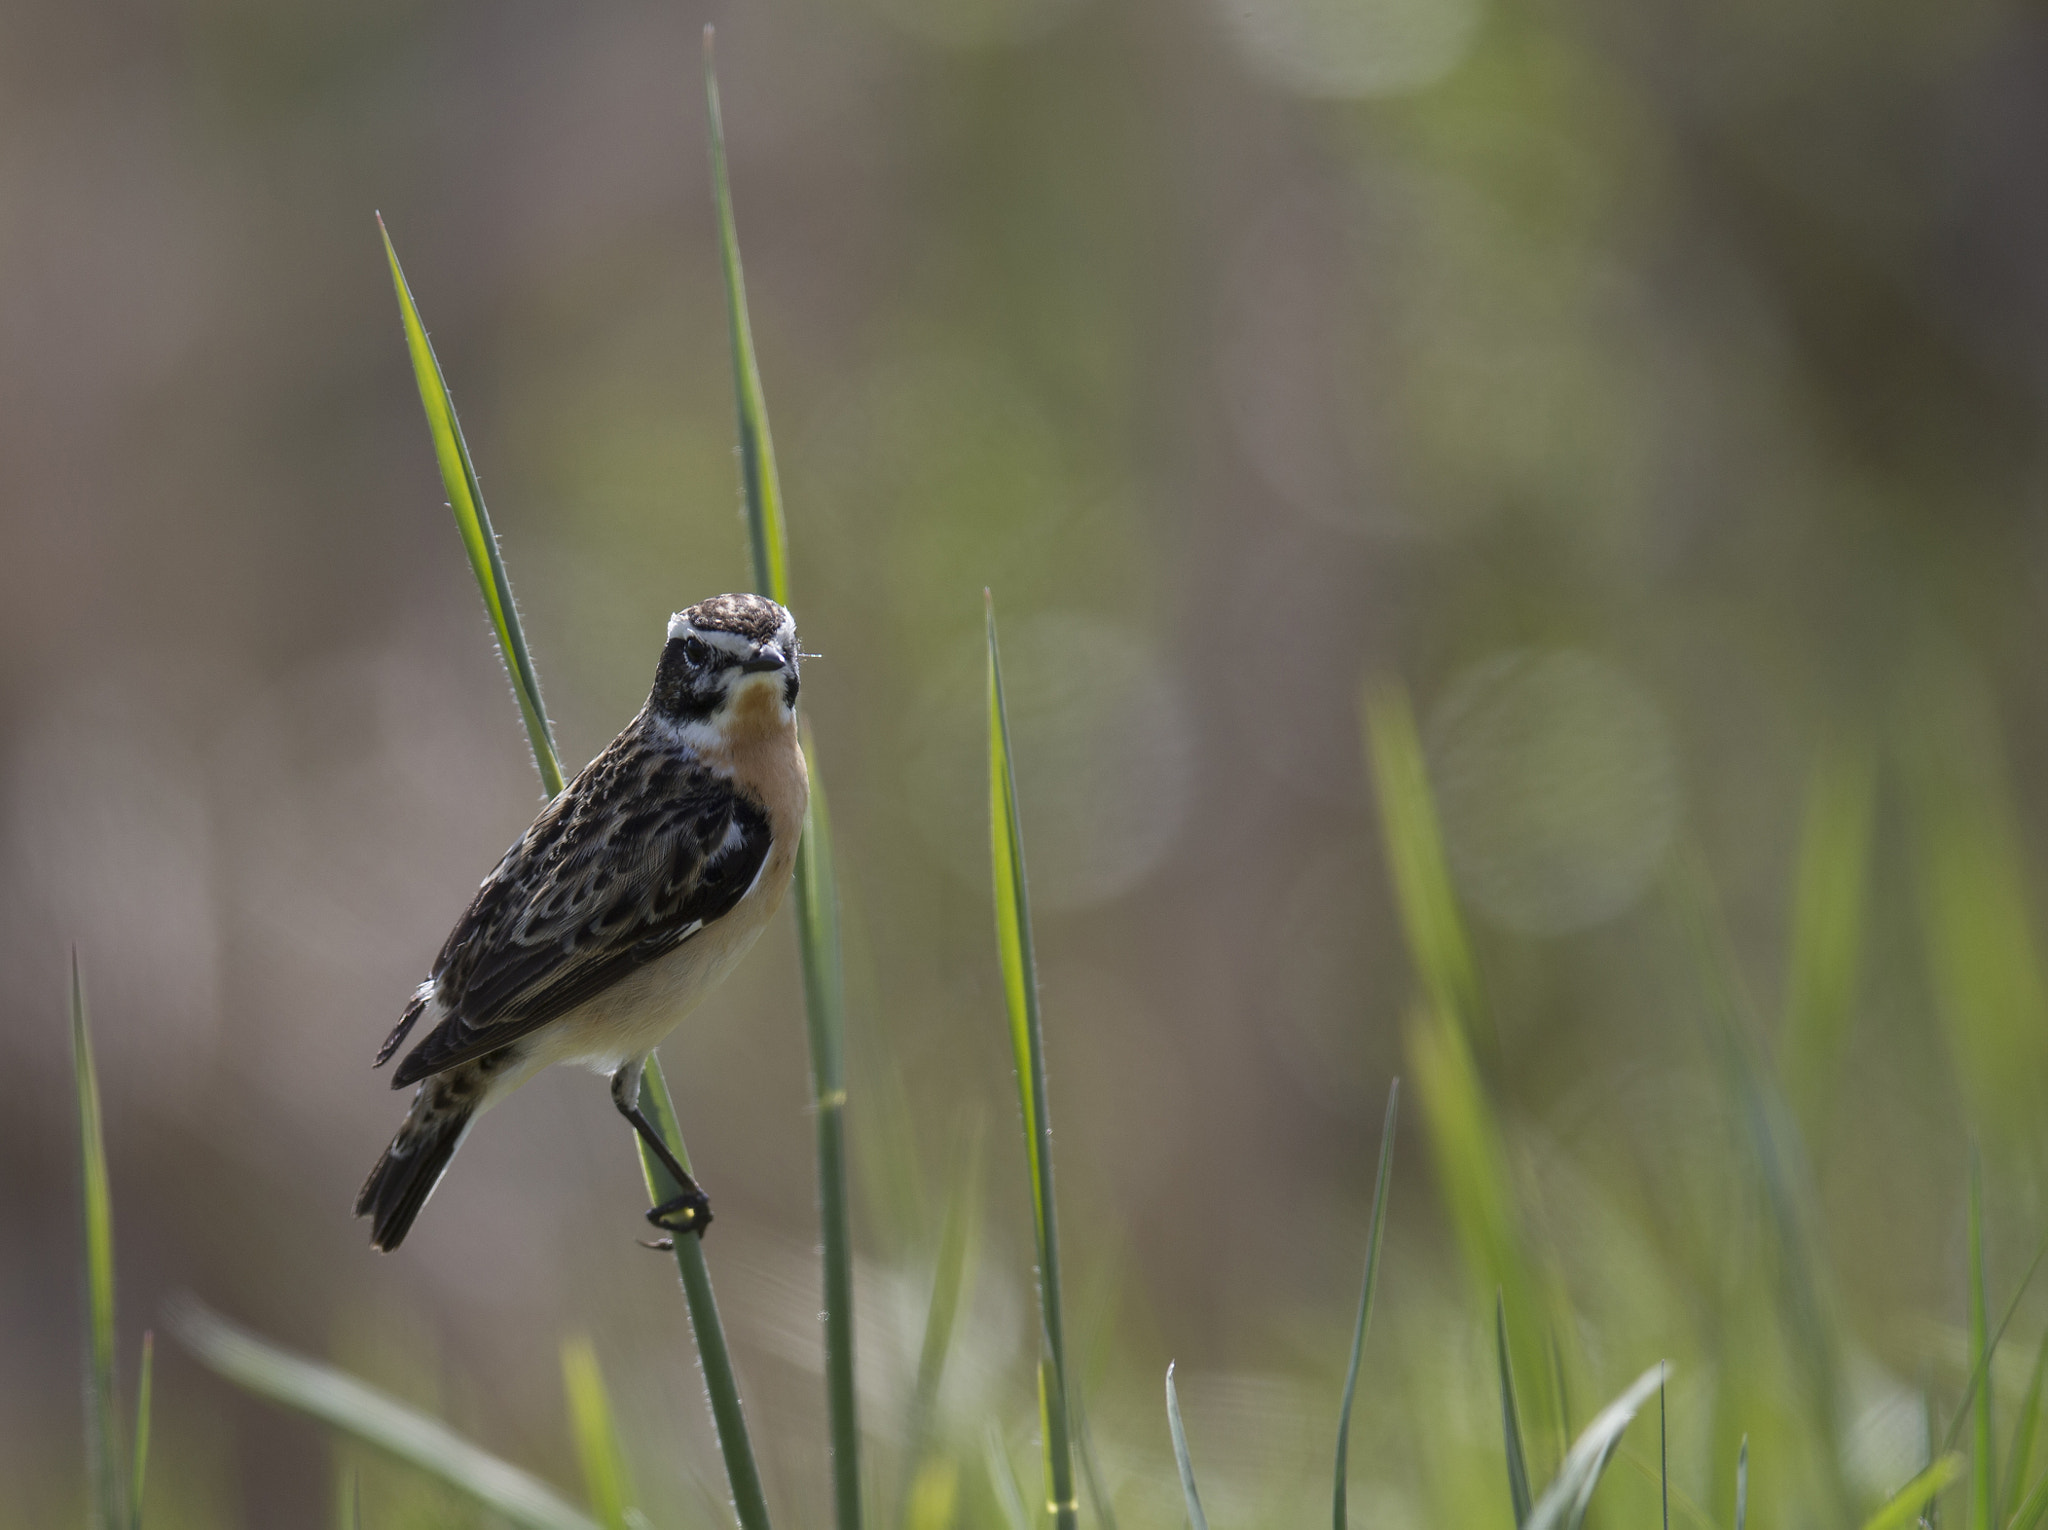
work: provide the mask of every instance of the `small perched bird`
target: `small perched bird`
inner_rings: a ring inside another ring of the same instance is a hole
[[[808,799],[808,777],[795,722],[800,656],[790,612],[759,595],[728,593],[673,615],[647,703],[610,745],[549,803],[483,882],[375,1060],[385,1065],[423,1018],[429,1030],[396,1069],[392,1087],[419,1086],[406,1119],[359,1193],[354,1214],[373,1217],[372,1246],[387,1253],[399,1246],[477,1116],[547,1065],[570,1062],[610,1074],[613,1101],[683,1190],[647,1215],[668,1232],[702,1232],[711,1219],[708,1200],[637,1107],[645,1058],[751,948],[788,889]]]

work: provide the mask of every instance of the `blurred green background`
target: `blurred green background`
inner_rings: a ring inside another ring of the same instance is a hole
[[[1029,1222],[987,892],[980,590],[999,597],[1044,985],[1073,1327],[1102,1474],[1128,1524],[1177,1522],[1159,1376],[1171,1357],[1215,1521],[1279,1526],[1320,1512],[1386,1082],[1410,1057],[1414,994],[1360,737],[1363,682],[1397,676],[1411,695],[1486,1001],[1466,1022],[1579,1420],[1650,1362],[1671,1357],[1674,1482],[1725,1524],[1741,1431],[1766,1524],[1833,1524],[1911,1476],[1961,1390],[1965,1144],[1984,1143],[1995,1308],[2047,1222],[2048,1009],[2038,871],[2048,832],[2043,391],[2048,379],[2048,23],[2023,4],[1591,0],[762,0],[748,6],[84,1],[0,11],[0,1526],[73,1523],[81,1511],[79,1242],[64,1000],[67,947],[80,949],[99,1039],[123,1277],[124,1348],[179,1290],[363,1372],[559,1482],[574,1481],[557,1365],[565,1333],[593,1335],[656,1524],[707,1523],[723,1492],[671,1268],[633,1248],[643,1187],[598,1080],[544,1077],[477,1131],[401,1255],[376,1258],[347,1205],[402,1109],[368,1060],[475,884],[539,805],[521,734],[437,481],[370,213],[383,210],[440,351],[504,546],[566,758],[592,755],[642,700],[670,610],[745,581],[723,304],[707,193],[695,34],[717,21],[738,217],[789,510],[809,713],[832,794],[846,919],[863,1383],[882,1521],[944,1199],[984,1127],[985,1234],[941,1413],[967,1474],[999,1418],[1028,1466],[1033,1334]],[[795,951],[785,922],[663,1054],[719,1222],[709,1246],[781,1523],[821,1524],[826,1502],[809,1128]],[[1352,1460],[1361,1524],[1505,1524],[1487,1270],[1470,1268],[1419,1107],[1406,1119]],[[161,1526],[323,1523],[338,1466],[316,1430],[243,1399],[164,1347],[150,1518]],[[382,1468],[365,1479],[366,1524],[463,1524],[469,1512]],[[1647,1516],[1644,1478],[1622,1464],[1603,1496]],[[2019,1389],[2048,1301],[2014,1320]]]

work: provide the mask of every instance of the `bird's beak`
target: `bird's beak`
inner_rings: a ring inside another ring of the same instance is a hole
[[[788,659],[778,644],[771,642],[761,645],[752,658],[742,661],[740,667],[742,672],[748,674],[773,672],[787,667]]]

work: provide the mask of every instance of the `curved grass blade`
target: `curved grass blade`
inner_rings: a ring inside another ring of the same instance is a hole
[[[1527,1523],[1529,1530],[1581,1530],[1594,1491],[1621,1440],[1623,1433],[1650,1395],[1662,1386],[1668,1367],[1662,1363],[1652,1367],[1594,1419],[1568,1452],[1558,1474],[1531,1510]]]
[[[129,1500],[131,1530],[141,1530],[143,1519],[142,1512],[151,1434],[153,1379],[154,1333],[146,1331],[143,1339],[137,1395],[134,1451]]]
[[[1863,1523],[1861,1530],[1906,1530],[1920,1519],[1924,1506],[1958,1477],[1965,1467],[1962,1457],[1948,1453],[1927,1466]]]
[[[565,1389],[574,1438],[591,1508],[604,1530],[628,1530],[628,1511],[631,1495],[624,1457],[595,1349],[587,1336],[564,1341],[561,1356]]]
[[[1333,1486],[1333,1530],[1347,1530],[1348,1445],[1355,1392],[1376,1284],[1398,1109],[1400,1080],[1396,1078],[1391,1082],[1383,1124],[1373,1203],[1370,1215],[1366,1265],[1339,1414]]]
[[[1497,1294],[1496,1315],[1496,1341],[1506,1465],[1515,1524],[1518,1528],[1526,1526],[1532,1513],[1533,1501],[1527,1467],[1527,1456],[1517,1402],[1508,1338],[1504,1299]]]
[[[845,1138],[844,991],[836,888],[824,791],[805,737],[812,790],[797,858],[795,911],[803,969],[818,1163],[828,1412],[831,1432],[835,1516],[839,1530],[858,1530],[862,1515],[850,1204]],[[790,604],[787,532],[766,401],[754,345],[732,203],[711,29],[705,27],[703,60],[714,199],[727,302],[744,500],[755,588],[786,607]]]
[[[1169,1363],[1165,1383],[1166,1405],[1173,1447],[1191,1530],[1208,1530],[1206,1518],[1199,1499],[1174,1380],[1174,1367]]]
[[[1068,1423],[1066,1362],[1046,1068],[1024,860],[992,596],[987,591],[988,705],[992,862],[999,956],[1027,1145],[1039,1272],[1042,1354],[1039,1383],[1049,1503],[1058,1530],[1073,1530],[1078,1517]]]
[[[400,307],[406,340],[444,487],[511,679],[538,769],[550,799],[561,792],[564,782],[534,667],[527,649],[508,578],[447,386],[380,213],[377,220]]]
[[[2044,1379],[2048,1374],[2048,1332],[2044,1332],[2037,1354],[2028,1389],[2013,1430],[2000,1497],[2000,1504],[2019,1504],[2026,1481],[2040,1416]]]
[[[269,1343],[188,1298],[169,1314],[173,1331],[199,1360],[230,1381],[269,1400],[312,1417],[425,1472],[525,1530],[598,1530],[598,1526],[538,1479],[481,1449],[432,1417],[406,1405],[347,1373]]]
[[[707,1395],[737,1514],[743,1530],[768,1530],[769,1521],[762,1481],[745,1422],[740,1393],[699,1236],[679,1235],[674,1240],[674,1249],[699,1354]],[[688,1172],[691,1167],[665,1081],[651,1057],[642,1082],[639,1106]],[[681,1192],[664,1167],[642,1143],[639,1147],[644,1174],[653,1204],[663,1203]]]
[[[94,1520],[98,1530],[124,1530],[128,1520],[120,1468],[119,1423],[115,1397],[115,1299],[110,1182],[104,1147],[101,1100],[89,1032],[78,957],[74,948],[71,965],[70,1022],[79,1123],[88,1331],[86,1382],[87,1455]]]
[[[2035,1530],[2048,1515],[2048,1474],[2044,1474],[2015,1512],[2006,1530]]]
[[[1995,1344],[1989,1335],[1985,1282],[1981,1160],[1974,1142],[1970,1151],[1967,1205],[1967,1227],[1969,1275],[1968,1314],[1972,1369],[1977,1381],[1971,1473],[1970,1530],[1995,1530],[1997,1515],[1991,1368]]]

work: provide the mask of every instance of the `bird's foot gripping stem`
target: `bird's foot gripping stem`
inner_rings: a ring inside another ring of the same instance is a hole
[[[713,1218],[708,1197],[637,1105],[639,1069],[633,1066],[614,1075],[612,1089],[615,1105],[680,1189],[678,1194],[646,1212],[648,1222],[668,1233],[695,1233],[700,1239]],[[672,1236],[650,1241],[643,1240],[643,1246],[663,1251],[674,1248]]]

